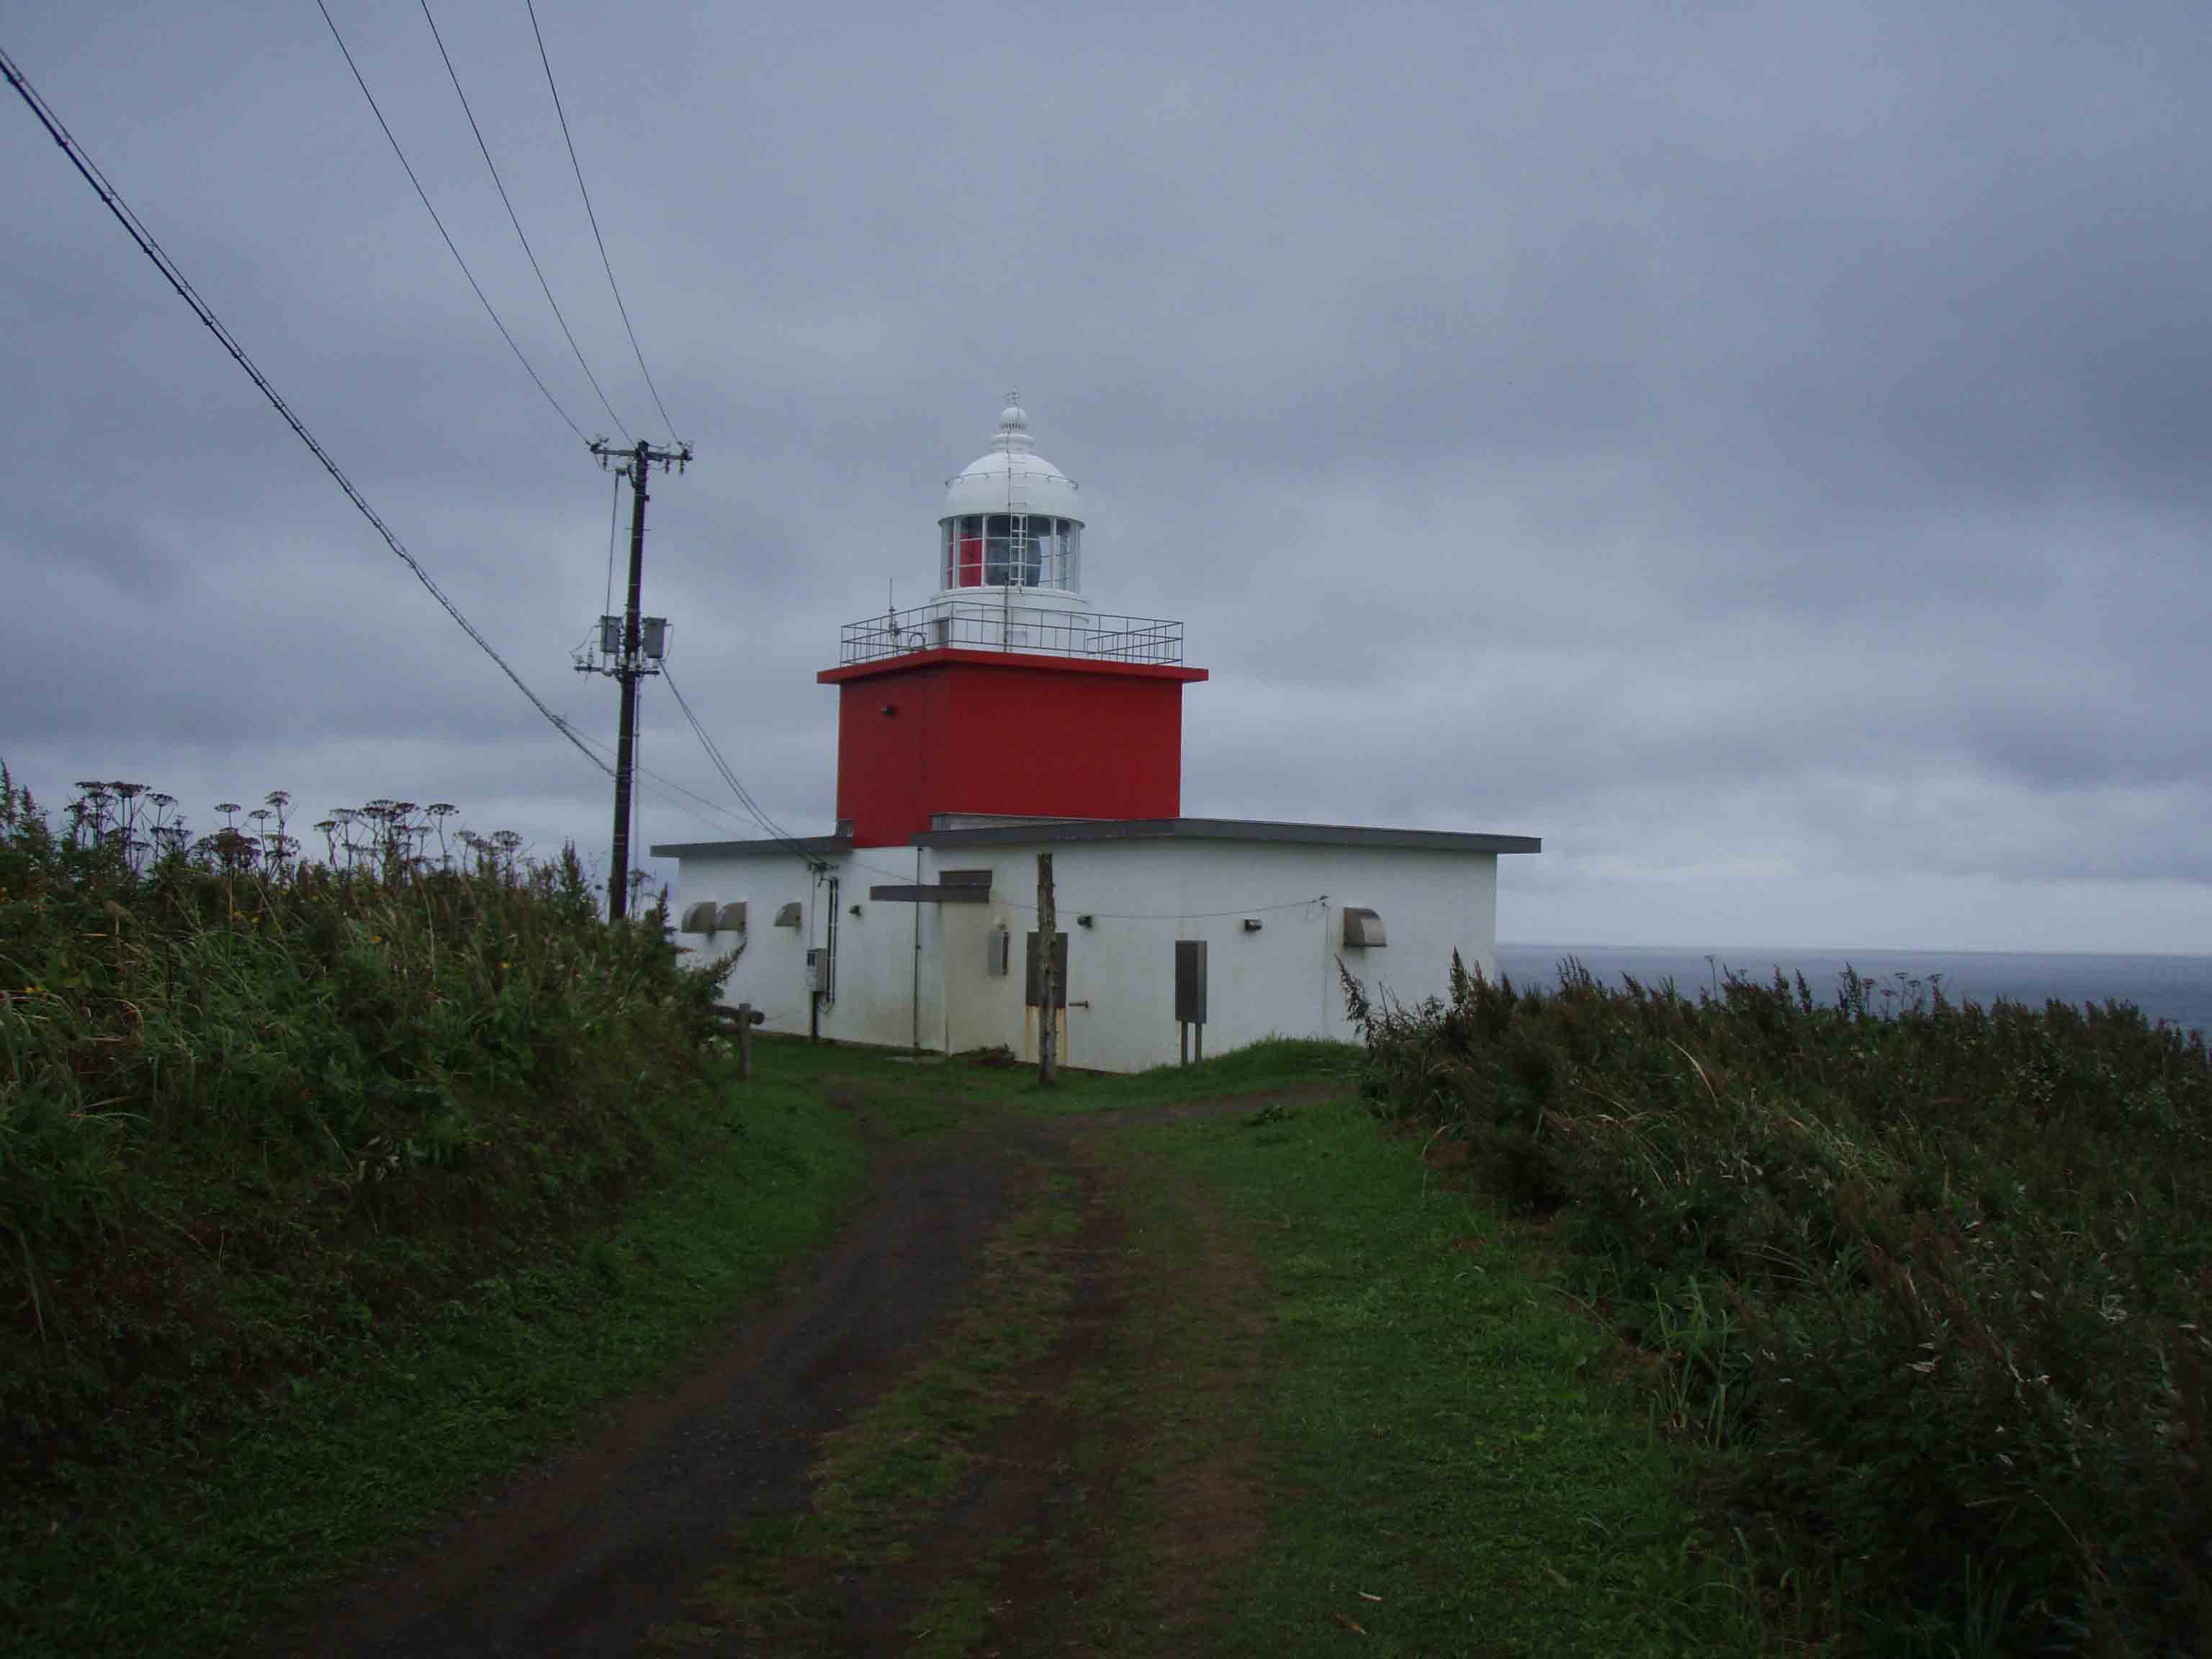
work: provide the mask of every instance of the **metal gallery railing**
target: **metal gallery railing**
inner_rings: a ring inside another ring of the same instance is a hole
[[[1183,625],[1181,622],[1047,608],[1017,601],[940,601],[847,624],[841,632],[841,664],[854,665],[913,653],[951,648],[1046,654],[1146,664],[1179,665],[1182,662]]]

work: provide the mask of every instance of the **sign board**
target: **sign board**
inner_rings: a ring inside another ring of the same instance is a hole
[[[1203,940],[1179,940],[1175,942],[1175,1017],[1179,1023],[1204,1024],[1207,1018],[1207,942]]]
[[[1036,1007],[1042,1004],[1039,968],[1038,933],[1032,931],[1026,935],[1025,1006]],[[1065,932],[1057,932],[1053,935],[1052,958],[1056,978],[1056,1006],[1066,1007],[1069,999],[1067,935]]]

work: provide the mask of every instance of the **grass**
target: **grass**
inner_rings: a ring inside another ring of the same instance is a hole
[[[1034,1066],[1007,1074],[1021,1080],[1010,1090],[1010,1097],[1047,1115],[1152,1107],[1183,1101],[1339,1083],[1352,1087],[1358,1075],[1358,1050],[1344,1043],[1319,1039],[1273,1036],[1188,1066],[1169,1063],[1133,1074],[1065,1072],[1054,1090],[1036,1088]]]
[[[1230,1606],[1208,1651],[1274,1656],[1341,1652],[1348,1635],[1375,1655],[1645,1654],[1760,1650],[1733,1628],[1727,1589],[1695,1561],[1682,1461],[1623,1409],[1606,1372],[1606,1333],[1563,1296],[1540,1252],[1492,1210],[1430,1179],[1412,1143],[1379,1137],[1369,1115],[1341,1101],[1142,1132],[1155,1158],[1224,1207],[1267,1283],[1266,1378],[1260,1431],[1271,1491],[1265,1540],[1249,1587]],[[1178,1202],[1171,1186],[1152,1188],[1148,1226],[1173,1236]],[[1184,1332],[1185,1352],[1208,1337]]]
[[[1250,1111],[1181,1125],[1084,1128],[1078,1158],[1120,1222],[1101,1262],[1060,1259],[1073,1218],[1060,1194],[1016,1209],[942,1343],[820,1453],[811,1510],[798,1522],[744,1531],[700,1605],[659,1635],[670,1652],[736,1638],[767,1651],[805,1652],[850,1642],[853,1595],[908,1604],[894,1647],[949,1658],[1048,1637],[1098,1653],[1337,1654],[1349,1640],[1376,1654],[1767,1653],[1793,1633],[1771,1603],[1739,1588],[1729,1547],[1701,1534],[1688,1496],[1698,1456],[1669,1437],[1613,1371],[1611,1333],[1567,1294],[1547,1240],[1444,1182],[1421,1161],[1419,1140],[1383,1133],[1352,1097],[1357,1052],[1335,1044],[1273,1043],[1192,1066],[1122,1078],[1074,1078],[1047,1095],[1025,1073],[957,1065],[914,1069],[848,1049],[835,1061],[872,1088],[907,1094],[916,1121],[948,1097],[1059,1115],[1226,1096],[1259,1096]],[[956,1522],[1002,1474],[979,1455],[998,1423],[1042,1404],[1066,1424],[1046,1534],[966,1540]],[[1055,1354],[1085,1304],[1112,1327],[1078,1362]],[[778,1047],[764,1063],[824,1068],[823,1055]],[[1345,1085],[1334,1100],[1313,1103],[1316,1079]]]
[[[325,820],[325,860],[286,833],[283,795],[205,837],[188,836],[167,798],[133,784],[82,784],[58,831],[0,767],[0,1626],[11,1651],[207,1651],[260,1628],[289,1599],[350,1568],[557,1436],[586,1404],[651,1376],[789,1256],[818,1241],[860,1180],[855,1129],[805,1084],[767,1084],[732,1096],[709,1017],[723,970],[681,967],[655,907],[609,926],[573,852],[542,866],[520,858],[518,837],[460,836],[449,805],[379,801]]]
[[[657,1379],[794,1256],[824,1241],[857,1186],[863,1160],[849,1118],[825,1109],[808,1082],[758,1079],[740,1091],[725,1077],[684,1103],[696,1115],[672,1182],[643,1197],[618,1221],[580,1232],[560,1249],[479,1282],[423,1323],[389,1341],[373,1333],[342,1363],[297,1381],[270,1405],[209,1412],[189,1437],[151,1433],[130,1467],[83,1469],[58,1504],[9,1510],[7,1524],[8,1652],[213,1652],[265,1629],[289,1601],[347,1575],[562,1437],[592,1404]]]
[[[1038,1169],[1030,1176],[1026,1194],[988,1239],[974,1289],[943,1337],[909,1373],[845,1426],[825,1437],[813,1466],[811,1507],[798,1522],[763,1521],[739,1529],[726,1564],[709,1578],[686,1620],[655,1632],[655,1647],[671,1652],[725,1638],[781,1652],[809,1650],[852,1594],[851,1577],[893,1573],[929,1552],[931,1529],[977,1474],[980,1441],[1035,1398],[1028,1375],[1060,1342],[1070,1288],[1060,1252],[1079,1221],[1066,1176]],[[1022,1540],[998,1539],[942,1576],[908,1626],[917,1653],[959,1655],[981,1634],[999,1562]]]

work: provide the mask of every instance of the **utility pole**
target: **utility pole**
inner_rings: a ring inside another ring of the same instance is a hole
[[[597,672],[617,678],[621,688],[609,901],[610,920],[622,919],[628,911],[630,857],[629,829],[634,769],[638,680],[659,671],[654,665],[665,653],[666,619],[641,617],[643,546],[650,470],[654,463],[684,471],[693,454],[689,443],[663,447],[641,440],[628,449],[613,447],[602,438],[589,446],[604,469],[612,459],[625,458],[618,471],[632,483],[633,503],[626,607],[619,621],[611,616],[601,617],[600,662],[578,662],[578,672]]]

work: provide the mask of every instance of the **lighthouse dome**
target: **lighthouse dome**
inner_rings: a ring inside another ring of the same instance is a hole
[[[1010,402],[1000,416],[992,449],[949,480],[939,524],[939,598],[959,598],[963,589],[1030,590],[1063,609],[1087,610],[1081,594],[1082,517],[1074,482],[1032,449],[1026,414],[1018,402]]]
[[[1017,404],[1010,404],[1000,415],[999,433],[989,450],[949,480],[942,519],[975,514],[1006,513],[1011,510],[1048,514],[1079,522],[1082,520],[1076,484],[1054,465],[1032,450],[1025,411]]]

